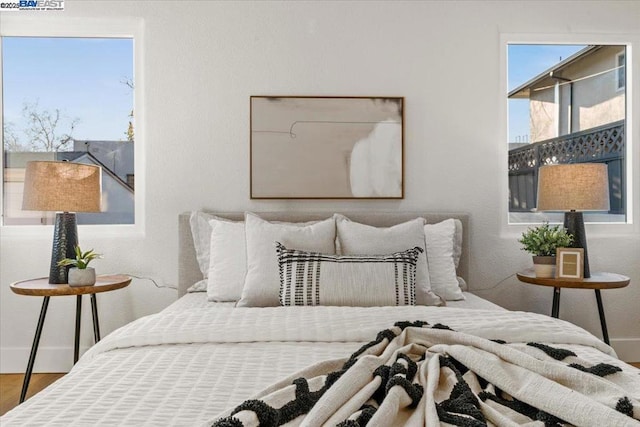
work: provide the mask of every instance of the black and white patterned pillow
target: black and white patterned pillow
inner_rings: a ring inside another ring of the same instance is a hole
[[[418,258],[423,249],[418,247],[404,251],[383,255],[333,255],[289,249],[276,241],[276,248],[279,267],[280,283],[279,301],[282,306],[305,305],[357,306],[378,306],[415,305],[416,269]]]

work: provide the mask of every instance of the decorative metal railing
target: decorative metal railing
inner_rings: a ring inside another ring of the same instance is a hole
[[[609,172],[611,207],[610,213],[624,213],[625,209],[624,191],[625,183],[624,159],[625,153],[625,120],[616,122],[582,131],[538,142],[510,150],[508,160],[510,197],[509,210],[513,212],[531,211],[535,206],[536,200],[538,168],[545,165],[552,164],[596,162],[609,164]]]

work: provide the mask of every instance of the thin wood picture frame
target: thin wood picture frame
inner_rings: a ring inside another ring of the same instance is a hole
[[[556,253],[556,278],[568,280],[583,280],[584,276],[584,248],[557,248]]]
[[[404,97],[322,96],[250,96],[250,199],[404,199]]]

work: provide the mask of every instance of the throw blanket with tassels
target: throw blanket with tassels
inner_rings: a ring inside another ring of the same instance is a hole
[[[640,377],[611,364],[593,364],[579,358],[570,350],[538,343],[508,344],[499,340],[490,340],[455,331],[444,325],[429,325],[425,322],[398,322],[394,327],[381,331],[374,340],[363,346],[347,360],[337,360],[320,363],[272,386],[255,399],[246,401],[214,422],[214,426],[371,426],[492,426],[528,425],[533,426],[640,426]]]

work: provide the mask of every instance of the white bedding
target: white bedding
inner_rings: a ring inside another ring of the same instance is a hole
[[[213,302],[207,301],[206,293],[200,292],[194,292],[185,295],[177,301],[165,309],[164,311],[182,310],[192,308],[199,308],[217,306],[233,307],[236,302]],[[480,297],[470,292],[463,292],[465,299],[456,301],[447,301],[445,306],[449,307],[475,309],[498,310],[505,310],[504,308]]]
[[[443,323],[455,329],[492,339],[509,337],[515,342],[535,341],[550,344],[561,344],[587,361],[600,362],[604,360],[637,374],[637,370],[618,361],[612,349],[585,331],[569,323],[540,315],[502,310],[476,310],[451,307],[386,307],[382,308],[312,307],[235,308],[230,304],[203,304],[195,294],[189,294],[158,314],[139,319],[109,335],[87,352],[69,374],[1,418],[2,426],[21,425],[197,425],[212,420],[219,413],[242,402],[274,382],[311,364],[327,359],[347,357],[364,343],[374,338],[377,332],[400,320],[425,320],[431,323]],[[348,328],[344,325],[360,325],[360,328]]]

